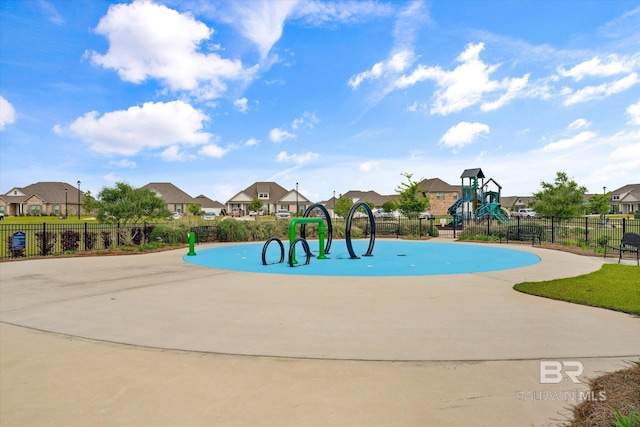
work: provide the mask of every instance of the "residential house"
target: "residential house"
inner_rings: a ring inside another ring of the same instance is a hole
[[[165,201],[167,209],[172,212],[177,212],[183,214],[188,212],[187,208],[188,204],[193,203],[199,204],[196,200],[188,194],[173,184],[165,182],[157,182],[155,183],[150,183],[140,188],[145,188],[153,190],[157,195],[159,197]]]
[[[617,209],[618,212],[624,214],[640,213],[640,184],[629,184],[611,192],[611,198],[610,203],[613,209]]]
[[[222,215],[226,215],[225,205],[215,200],[213,200],[203,195],[195,196],[196,203],[200,205],[202,211],[206,213],[212,213],[218,216]]]
[[[535,199],[533,196],[503,196],[500,200],[501,205],[506,208],[513,212],[516,212],[520,209],[527,208],[531,208],[533,203]]]
[[[423,179],[419,184],[419,187],[422,191],[423,195],[429,199],[429,212],[433,215],[447,215],[449,207],[451,207],[461,196],[461,186],[457,185],[451,185],[439,178]]]
[[[227,212],[232,215],[243,216],[249,214],[249,206],[255,198],[263,202],[263,211],[267,214],[273,213],[280,209],[285,209],[295,215],[296,209],[301,215],[311,203],[308,199],[294,189],[287,190],[275,182],[256,182],[235,195],[226,202]]]
[[[29,215],[38,216],[44,215],[67,216],[77,215],[81,208],[84,198],[84,193],[79,189],[80,181],[77,186],[63,182],[39,182],[23,187],[15,187],[0,196],[0,212],[7,216]]]
[[[373,208],[381,208],[383,204],[390,200],[394,200],[397,196],[394,195],[390,196],[385,196],[378,193],[372,190],[368,191],[350,190],[340,197],[346,197],[351,199],[354,204],[358,202],[364,202],[368,204],[373,204]]]

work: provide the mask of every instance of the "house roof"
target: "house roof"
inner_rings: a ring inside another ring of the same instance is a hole
[[[617,200],[614,201],[614,203],[634,202],[640,200],[640,184],[628,184],[616,190],[611,192],[612,196],[614,195],[619,196]]]
[[[535,198],[532,196],[501,196],[500,201],[501,205],[507,207],[524,206],[528,206]],[[520,201],[520,203],[517,202]]]
[[[282,199],[289,191],[278,184],[274,182],[256,182],[245,189],[239,192],[228,200],[227,203],[235,201],[239,199],[244,202],[244,198],[239,197],[243,194],[251,199],[256,198],[259,193],[265,193],[269,195],[268,199],[261,199],[268,203],[275,203]]]
[[[17,187],[13,188],[3,196],[6,201],[12,203],[22,203],[31,197],[36,196],[44,202],[48,204],[55,203],[77,203],[77,195],[78,189],[76,186],[63,182],[38,182],[21,188]],[[14,190],[18,190],[23,195],[10,195]],[[80,191],[81,203],[84,196],[84,192]],[[67,194],[65,197],[65,189],[67,189]]]
[[[225,208],[225,205],[215,200],[213,200],[203,195],[199,195],[195,197],[196,203],[197,203],[203,208]]]
[[[142,187],[153,190],[158,194],[158,196],[168,203],[198,203],[195,199],[185,192],[173,184],[165,182],[158,182],[154,183],[150,183]]]
[[[395,198],[395,195],[381,195],[373,190],[365,191],[354,190],[350,190],[342,195],[342,197],[347,197],[351,199],[355,202],[370,202],[374,204],[374,206],[381,206],[386,202]]]
[[[430,192],[443,191],[447,192],[454,191],[460,191],[461,186],[457,185],[451,185],[444,181],[438,178],[432,178],[430,179],[426,179],[422,180],[419,184],[419,188],[420,188],[425,192]]]

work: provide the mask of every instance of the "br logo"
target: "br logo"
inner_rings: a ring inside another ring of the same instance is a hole
[[[578,377],[583,373],[584,369],[582,362],[577,361],[540,361],[540,384],[557,384],[561,382],[565,376],[571,380],[575,384],[581,383]]]

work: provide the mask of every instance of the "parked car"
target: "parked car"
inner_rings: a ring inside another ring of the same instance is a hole
[[[531,209],[529,208],[522,208],[524,209],[519,209],[518,214],[518,216],[523,217],[528,217],[533,218],[537,217],[537,213]]]
[[[173,212],[173,213],[170,218],[171,219],[178,220],[182,218],[182,214],[178,212]]]
[[[215,220],[216,218],[216,217],[215,213],[205,213],[202,218],[204,219],[202,220]]]
[[[284,219],[288,219],[292,216],[291,215],[289,211],[284,209],[280,209],[279,211],[278,209],[275,215],[275,219],[278,220]]]
[[[431,216],[430,212],[426,211],[424,212],[423,212],[417,217],[420,219],[430,219],[431,217]]]

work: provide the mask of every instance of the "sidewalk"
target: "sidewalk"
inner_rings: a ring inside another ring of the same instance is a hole
[[[38,260],[2,264],[0,272],[0,410],[2,425],[467,425],[553,425],[553,419],[562,420],[573,403],[569,392],[588,389],[584,383],[540,384],[540,360],[581,360],[588,376],[625,367],[625,361],[639,358],[638,319],[628,315],[529,296],[512,291],[513,283],[577,275],[598,269],[604,260],[515,245],[517,249],[535,252],[543,260],[535,266],[491,273],[394,279],[384,278],[320,278],[238,273],[197,267],[183,262],[184,250],[137,256]],[[548,399],[552,391],[564,391],[565,400]],[[55,332],[48,333],[9,324]]]

